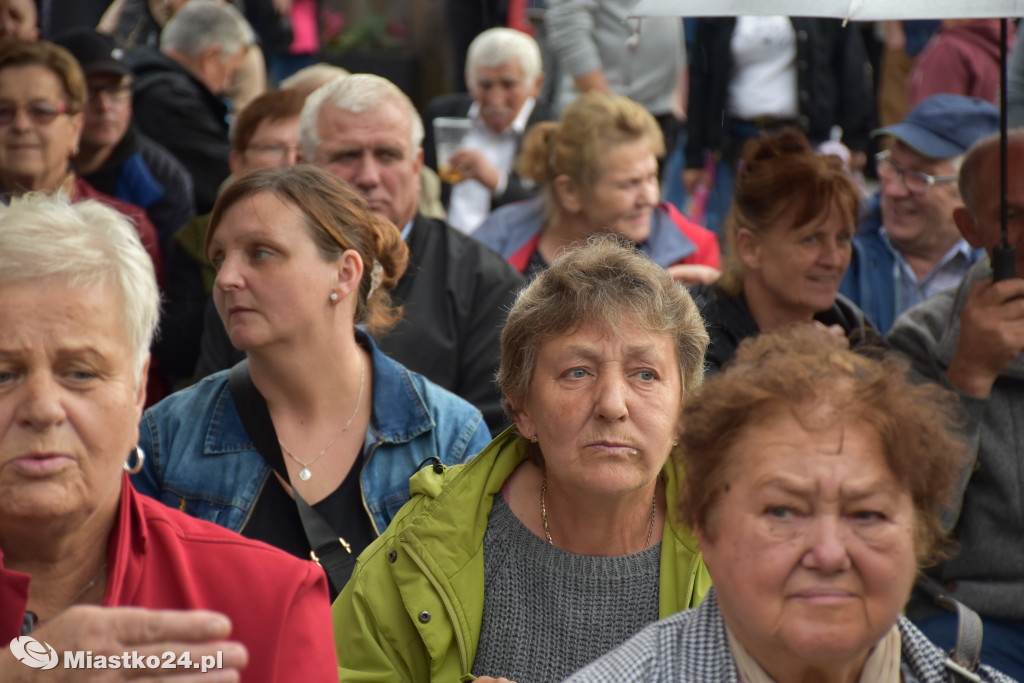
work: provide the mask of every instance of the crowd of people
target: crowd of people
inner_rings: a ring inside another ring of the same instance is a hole
[[[1024,128],[1000,138],[991,67],[992,20],[887,23],[878,113],[863,27],[826,19],[779,16],[657,21],[632,18],[630,0],[550,0],[533,36],[514,2],[458,45],[466,86],[421,106],[387,78],[316,63],[315,1],[234,3],[220,0],[116,0],[87,24],[58,30],[51,0],[0,0],[0,681],[35,681],[39,667],[67,681],[179,678],[184,681],[625,681],[899,683],[1024,680],[1024,446],[1016,418],[1024,384]],[[453,152],[435,126],[455,116],[466,133]]]

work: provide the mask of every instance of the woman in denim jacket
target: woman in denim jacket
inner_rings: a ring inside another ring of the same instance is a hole
[[[213,298],[234,346],[247,352],[251,381],[266,402],[287,468],[288,482],[271,470],[246,431],[229,388],[227,372],[217,373],[153,406],[142,418],[140,445],[149,457],[134,482],[140,491],[174,507],[306,558],[311,550],[290,493],[294,487],[356,554],[380,534],[409,496],[408,479],[423,461],[434,456],[447,465],[464,461],[486,446],[490,436],[479,412],[468,403],[383,355],[368,334],[386,331],[400,316],[387,295],[405,269],[408,251],[396,227],[374,216],[346,185],[326,171],[307,166],[258,171],[233,184],[214,207],[207,238],[207,255],[218,271]]]

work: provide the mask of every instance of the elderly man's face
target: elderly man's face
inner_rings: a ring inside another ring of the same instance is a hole
[[[883,225],[888,238],[895,248],[904,253],[917,254],[946,253],[960,237],[953,219],[953,210],[961,204],[955,181],[936,182],[924,194],[908,190],[897,169],[922,172],[934,176],[956,176],[956,170],[949,159],[931,159],[918,153],[898,140],[891,151],[887,164],[888,174],[881,167],[881,208]]]
[[[537,96],[541,82],[539,77],[528,83],[524,77],[522,68],[518,60],[511,60],[497,66],[486,67],[480,66],[475,68],[468,84],[473,99],[479,103],[481,116],[486,125],[494,132],[502,132],[511,124],[528,98]]]
[[[88,98],[84,111],[84,124],[81,142],[83,146],[99,148],[111,147],[119,143],[127,131],[131,121],[132,111],[132,83],[130,77],[114,74],[96,74],[87,77]]]
[[[416,214],[420,187],[420,173],[423,155],[422,149],[411,149],[411,124],[405,112],[394,102],[386,102],[375,109],[354,113],[327,104],[322,110],[317,125],[321,142],[313,160],[316,165],[333,173],[350,184],[367,202],[372,212],[389,220],[401,230]]]
[[[38,39],[37,12],[33,0],[0,0],[0,38],[10,38],[30,42]]]
[[[897,620],[916,576],[915,513],[910,493],[900,484],[886,462],[882,441],[876,430],[865,423],[836,421],[827,405],[820,411],[802,407],[801,422],[787,409],[743,427],[732,447],[723,493],[698,536],[726,623],[750,653],[776,680],[801,679],[790,667],[826,669],[857,666]]]
[[[956,211],[955,218],[960,231],[971,246],[986,249],[990,255],[1001,239],[1001,202],[999,160],[998,147],[992,147],[980,166],[978,177],[972,179],[975,190],[973,213],[962,207]],[[1024,277],[1024,171],[1024,141],[1010,140],[1007,151],[1007,166],[1009,173],[1007,186],[1008,242],[1015,247],[1017,277]]]

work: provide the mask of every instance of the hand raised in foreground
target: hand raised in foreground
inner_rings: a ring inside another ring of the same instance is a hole
[[[70,608],[34,630],[30,637],[51,646],[59,659],[59,664],[45,675],[48,681],[82,681],[109,682],[129,680],[153,681],[171,678],[180,683],[232,683],[240,680],[240,671],[248,664],[248,652],[242,643],[226,640],[231,632],[231,621],[221,613],[199,610],[153,610],[141,608],[80,605]],[[0,655],[0,679],[6,683],[37,682],[40,678],[37,670],[18,661],[5,642]],[[101,656],[108,664],[116,657],[121,668],[64,669],[64,652],[91,652],[90,662]],[[192,662],[214,661],[220,651],[223,668],[201,673],[201,669],[177,665],[178,657],[187,651]],[[126,668],[124,661],[131,667],[135,653],[142,659],[153,656],[160,660],[160,668]]]
[[[961,315],[957,349],[947,371],[950,382],[966,394],[978,397],[987,397],[997,377],[1024,349],[1024,279],[1012,278],[996,282],[984,280],[972,286]]]
[[[677,264],[666,267],[666,269],[676,282],[688,286],[713,283],[720,277],[721,273],[719,270],[711,266],[699,264]]]

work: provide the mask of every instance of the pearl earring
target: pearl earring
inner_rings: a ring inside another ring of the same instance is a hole
[[[338,301],[339,297],[337,292],[332,292],[330,295],[330,299],[332,303],[336,303]]]

